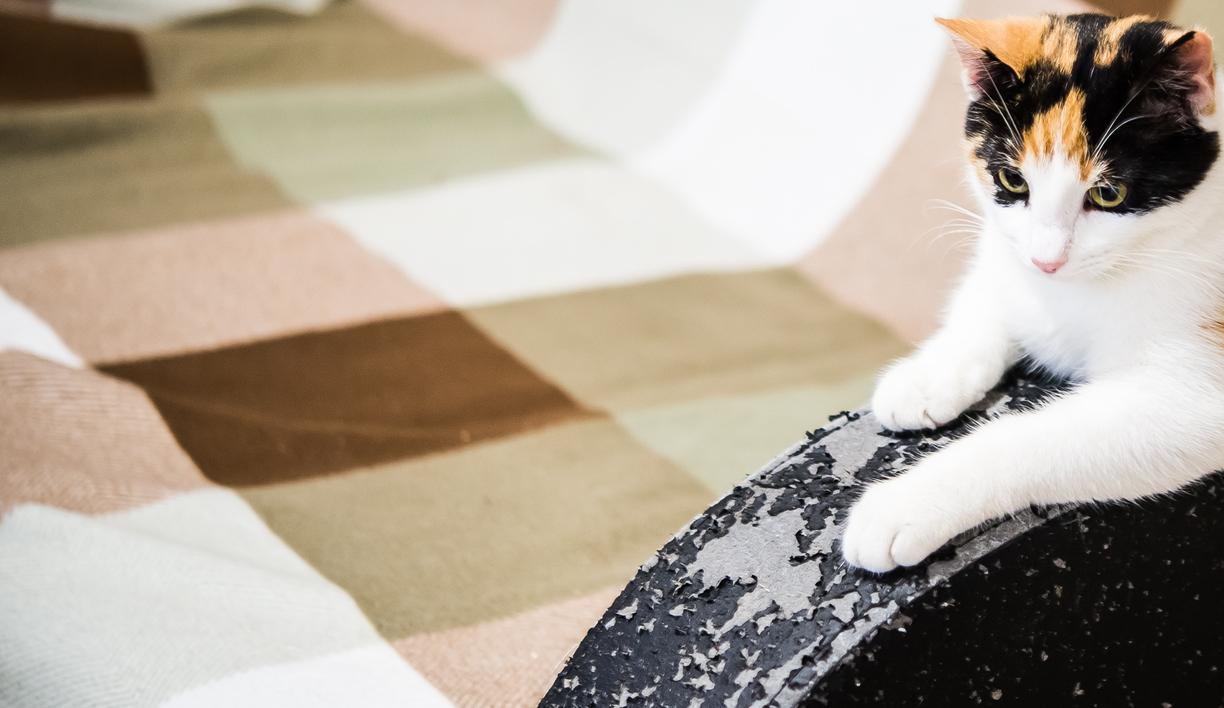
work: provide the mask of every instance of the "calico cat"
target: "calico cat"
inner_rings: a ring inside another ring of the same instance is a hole
[[[913,353],[884,372],[871,402],[876,418],[890,430],[935,428],[952,420],[980,399],[1021,356],[1076,383],[1073,389],[1037,410],[1000,417],[928,457],[898,476],[871,485],[850,512],[843,540],[843,556],[852,565],[879,572],[918,563],[960,531],[1031,505],[1139,499],[1174,491],[1224,466],[1224,172],[1220,169],[1212,39],[1207,34],[1141,16],[1121,18],[1086,14],[993,20],[938,20],[951,32],[961,58],[970,102],[965,123],[970,182],[983,211],[973,261],[951,300],[941,329]]]

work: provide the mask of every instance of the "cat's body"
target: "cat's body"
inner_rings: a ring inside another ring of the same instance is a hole
[[[1079,383],[1072,391],[1038,410],[994,420],[892,479],[871,486],[851,512],[842,548],[848,563],[879,572],[919,562],[958,532],[1033,504],[1130,500],[1171,492],[1224,466],[1224,264],[1224,168],[1219,164],[1210,37],[1141,18],[1076,17],[945,23],[959,39],[971,98],[967,123],[971,182],[985,213],[970,269],[951,300],[941,331],[883,375],[871,404],[882,424],[896,430],[936,427],[950,421],[979,399],[1021,355]]]

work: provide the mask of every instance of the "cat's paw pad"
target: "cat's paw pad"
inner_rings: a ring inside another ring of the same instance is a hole
[[[940,504],[913,481],[899,477],[871,485],[851,510],[842,539],[842,555],[849,565],[876,572],[886,572],[900,566],[911,566],[920,562],[940,547],[959,531],[949,520],[949,515],[940,511]]]
[[[969,407],[980,400],[993,383],[992,376],[979,365],[959,366],[954,362],[925,357],[903,360],[887,370],[878,383],[871,402],[872,411],[877,419],[885,428],[896,431],[938,428],[954,420]]]

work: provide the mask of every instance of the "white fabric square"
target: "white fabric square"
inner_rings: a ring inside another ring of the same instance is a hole
[[[452,705],[414,670],[389,645],[377,645],[292,663],[265,667],[231,676],[185,692],[164,703],[162,708],[265,708],[281,706],[296,708],[336,708],[346,706],[365,708],[430,708]]]
[[[719,270],[756,267],[764,261],[746,247],[704,223],[670,195],[644,179],[622,169],[594,160],[558,162],[483,175],[435,187],[334,202],[315,207],[316,212],[340,225],[365,246],[400,267],[410,277],[454,305],[467,306],[657,278],[699,270]]]
[[[684,197],[694,210],[727,233],[767,252],[775,263],[789,263],[807,253],[857,205],[909,131],[914,115],[927,95],[950,43],[932,17],[952,14],[960,4],[954,0],[923,0],[905,3],[865,2],[839,4],[768,0],[758,4],[722,74],[702,101],[667,138],[627,158],[632,166]]]
[[[754,4],[740,0],[672,0],[663,4],[652,0],[618,0],[614,2],[578,1],[560,2],[549,31],[528,54],[495,66],[497,73],[519,93],[535,115],[554,130],[579,143],[616,156],[648,146],[668,133],[694,106],[716,78]]]
[[[18,707],[155,705],[185,690],[248,671],[287,663],[320,660],[334,673],[354,660],[319,659],[348,650],[386,645],[350,597],[319,574],[270,531],[242,499],[228,490],[206,490],[178,496],[138,509],[91,517],[41,505],[17,505],[0,520],[0,654],[0,705]],[[414,686],[423,706],[439,695],[407,665],[392,678],[376,651],[375,662],[356,675],[393,681],[378,691]]]

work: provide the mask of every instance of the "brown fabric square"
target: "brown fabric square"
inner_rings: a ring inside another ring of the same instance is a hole
[[[145,95],[151,92],[151,83],[143,52],[135,35],[126,31],[71,24],[34,17],[5,14],[0,5],[0,68],[0,103],[77,99],[104,96]]]
[[[0,0],[0,13],[20,15],[25,15],[37,17],[50,17],[50,0]]]
[[[142,386],[161,411],[178,440],[210,479],[228,485],[247,486],[313,476],[448,449],[586,414],[572,400],[477,331],[458,313],[443,312],[267,341],[213,351],[99,367],[104,371]]]

